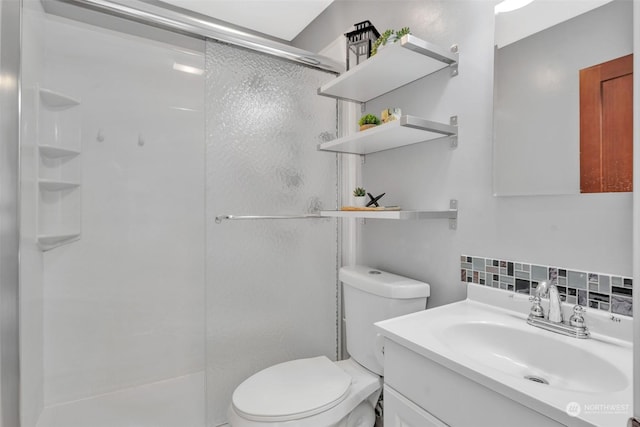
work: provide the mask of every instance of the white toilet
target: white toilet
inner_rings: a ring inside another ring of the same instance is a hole
[[[430,290],[428,284],[364,266],[341,267],[339,276],[344,286],[344,300],[347,350],[352,358],[334,363],[324,356],[290,361],[267,368],[251,376],[238,386],[234,392],[228,414],[229,422],[232,427],[371,427],[375,421],[374,408],[381,392],[383,370],[382,359],[383,354],[382,341],[373,327],[375,322],[425,309]]]

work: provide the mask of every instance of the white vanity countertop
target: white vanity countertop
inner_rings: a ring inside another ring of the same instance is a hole
[[[587,339],[578,339],[564,336],[528,325],[526,321],[530,304],[527,296],[477,285],[470,285],[467,300],[376,323],[381,335],[486,387],[569,426],[625,426],[632,411],[632,346],[631,340],[632,318],[611,319],[609,314],[590,309],[584,317],[593,337]],[[535,358],[540,358],[541,366],[550,366],[549,373],[542,369],[542,375],[552,378],[551,385],[538,384],[525,379],[516,372],[519,368],[541,372]],[[485,344],[472,334],[478,327],[485,331],[498,331],[487,340],[497,344]],[[579,405],[579,415],[570,417],[566,408],[575,402]],[[554,361],[572,371],[563,379]],[[527,354],[529,361],[514,360],[513,354]],[[563,309],[568,319],[571,307],[566,305]],[[468,327],[472,335],[456,332]],[[507,332],[502,343],[500,331]]]

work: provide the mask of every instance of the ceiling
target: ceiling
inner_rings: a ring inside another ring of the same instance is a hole
[[[610,2],[612,0],[537,0],[519,9],[496,15],[496,29],[495,34],[497,47],[502,47],[557,24],[560,23]]]
[[[334,0],[161,0],[167,3],[221,20],[239,26],[290,42],[311,22],[331,4]]]

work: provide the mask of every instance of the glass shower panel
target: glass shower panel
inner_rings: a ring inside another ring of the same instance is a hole
[[[325,355],[335,361],[337,354],[337,223],[332,219],[227,220],[217,225],[214,218],[219,215],[297,215],[337,206],[337,156],[316,151],[316,144],[336,135],[337,117],[335,100],[317,96],[317,87],[334,77],[330,74],[276,58],[215,42],[207,42],[206,52],[207,206],[207,395],[208,425],[217,426],[226,421],[226,413],[234,388],[247,377],[268,366],[291,359]]]
[[[205,374],[204,323],[205,188],[204,93],[204,67],[204,43],[174,37],[179,46],[45,14],[39,1],[27,1],[25,12],[22,91],[25,108],[23,113],[21,236],[22,275],[21,286],[22,423],[23,427],[104,427],[127,426],[150,427],[205,426],[204,399]]]

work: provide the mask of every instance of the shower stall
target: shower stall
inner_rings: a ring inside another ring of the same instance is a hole
[[[334,62],[185,13],[156,1],[56,0],[1,0],[1,29],[3,138],[8,141],[12,124],[19,126],[10,144],[2,144],[2,275],[1,413],[3,427],[205,427],[223,425],[233,389],[245,378],[267,366],[290,359],[324,355],[334,360],[340,356],[338,269],[341,231],[335,219],[313,217],[318,210],[335,208],[340,197],[339,177],[342,166],[338,155],[316,151],[317,144],[335,137],[338,131],[338,102],[317,95],[316,89],[336,76]],[[9,70],[16,78],[6,81]]]

